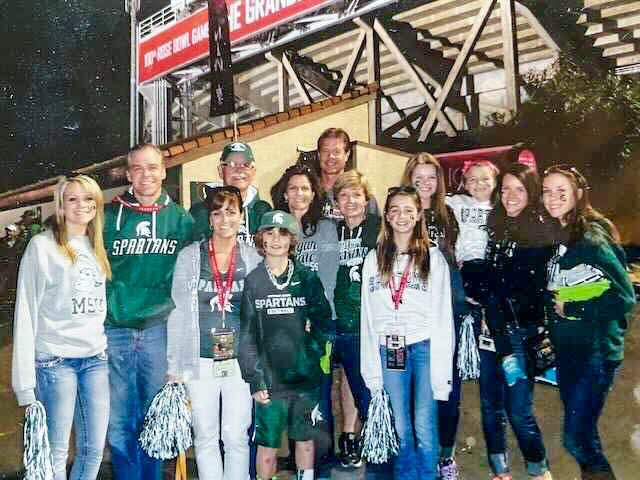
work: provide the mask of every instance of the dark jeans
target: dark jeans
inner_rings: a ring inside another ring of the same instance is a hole
[[[506,415],[511,424],[527,466],[527,470],[530,475],[542,475],[547,469],[546,453],[541,433],[533,413],[533,378],[520,379],[510,387],[505,381],[502,366],[495,353],[480,349],[481,362],[480,375],[480,388],[482,423],[490,465],[495,474],[509,472],[509,466],[506,455]],[[527,371],[527,361],[524,344],[528,333],[523,329],[516,329],[509,337],[515,355],[523,371]]]
[[[358,334],[344,333],[337,333],[334,345],[334,360],[336,364],[340,364],[344,370],[357,407],[360,419],[364,422],[366,418],[370,399],[370,394],[361,376],[360,361],[360,343]]]
[[[558,378],[561,397],[564,405],[564,425],[563,438],[564,446],[579,464],[583,472],[611,472],[611,467],[603,452],[597,426],[598,420],[602,412],[607,395],[613,383],[615,373],[621,362],[606,360],[601,354],[595,354],[590,356],[578,355],[574,352],[568,352],[558,349]]]
[[[457,365],[458,349],[460,334],[461,316],[456,314],[454,318],[455,324],[455,345],[453,359],[452,384],[452,389],[448,401],[438,401],[439,442],[440,446],[440,458],[446,458],[452,457],[454,453],[456,437],[460,416],[461,385],[462,384]]]

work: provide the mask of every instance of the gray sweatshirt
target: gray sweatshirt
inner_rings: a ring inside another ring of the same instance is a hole
[[[200,276],[201,268],[201,242],[194,242],[180,252],[177,259],[173,277],[172,290],[172,298],[176,308],[169,314],[167,328],[167,348],[168,374],[183,381],[197,380],[199,376],[199,365],[201,336],[200,331],[200,307],[198,297],[198,285],[201,280]],[[244,276],[248,274],[263,260],[253,247],[239,241],[237,246],[240,259],[239,264],[243,264],[245,269]],[[233,295],[241,295],[241,292],[234,292]]]
[[[20,406],[35,402],[35,351],[65,358],[84,358],[96,355],[106,349],[106,338],[103,325],[106,314],[105,274],[99,267],[88,237],[84,236],[72,237],[69,242],[78,256],[73,264],[56,243],[52,231],[46,231],[33,237],[26,249],[20,265],[14,323],[12,371],[12,386]]]
[[[302,264],[318,274],[332,309],[332,315],[335,319],[335,314],[333,298],[339,261],[339,243],[335,223],[331,220],[325,218],[321,218],[318,223],[314,234],[310,236],[302,236],[296,247],[296,259]]]

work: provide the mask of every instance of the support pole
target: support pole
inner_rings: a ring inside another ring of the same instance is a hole
[[[504,71],[506,92],[507,108],[515,115],[519,109],[521,101],[520,90],[520,82],[516,25],[515,20],[515,4],[514,0],[500,0],[501,19],[503,50]]]
[[[125,5],[125,10],[130,14],[130,106],[130,147],[135,146],[138,142],[139,101],[137,87],[137,27],[138,25],[137,16],[139,9],[139,0],[126,0]]]

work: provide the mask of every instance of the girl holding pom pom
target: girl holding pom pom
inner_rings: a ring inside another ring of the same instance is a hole
[[[28,244],[20,265],[15,313],[12,371],[12,385],[20,405],[32,404],[38,400],[44,405],[55,480],[66,480],[66,467],[71,427],[75,428],[76,454],[70,479],[96,479],[99,470],[106,437],[109,414],[109,392],[106,337],[103,324],[106,316],[106,299],[105,282],[112,274],[103,244],[103,197],[99,185],[88,176],[79,175],[68,179],[63,177],[54,190],[55,213],[51,230],[36,235]]]
[[[436,246],[430,247],[420,196],[413,186],[390,188],[385,204],[383,228],[376,248],[367,255],[362,271],[361,344],[362,376],[374,399],[383,388],[388,393],[399,439],[399,451],[394,463],[394,479],[399,480],[436,479],[439,453],[437,400],[447,400],[451,390],[453,346],[453,325],[449,271],[445,258]],[[377,419],[369,417],[368,422],[374,423]]]

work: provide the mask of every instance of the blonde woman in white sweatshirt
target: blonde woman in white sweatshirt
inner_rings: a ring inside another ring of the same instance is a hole
[[[12,383],[19,405],[28,405],[38,400],[45,406],[55,480],[65,480],[67,458],[71,429],[74,424],[76,451],[70,479],[95,480],[99,470],[106,437],[109,414],[109,390],[106,339],[103,324],[106,313],[105,281],[112,275],[103,244],[103,197],[99,185],[90,177],[79,175],[68,179],[64,178],[56,186],[54,197],[56,211],[51,229],[33,237],[26,249],[20,265],[14,325],[12,372]]]
[[[451,391],[453,344],[453,324],[449,272],[446,261],[437,247],[430,247],[420,197],[413,186],[390,188],[385,204],[383,228],[376,249],[367,254],[362,273],[361,344],[361,366],[363,379],[373,394],[383,387],[389,395],[401,448],[393,467],[395,480],[432,480],[437,478],[437,466],[439,455],[437,400],[446,401]]]

